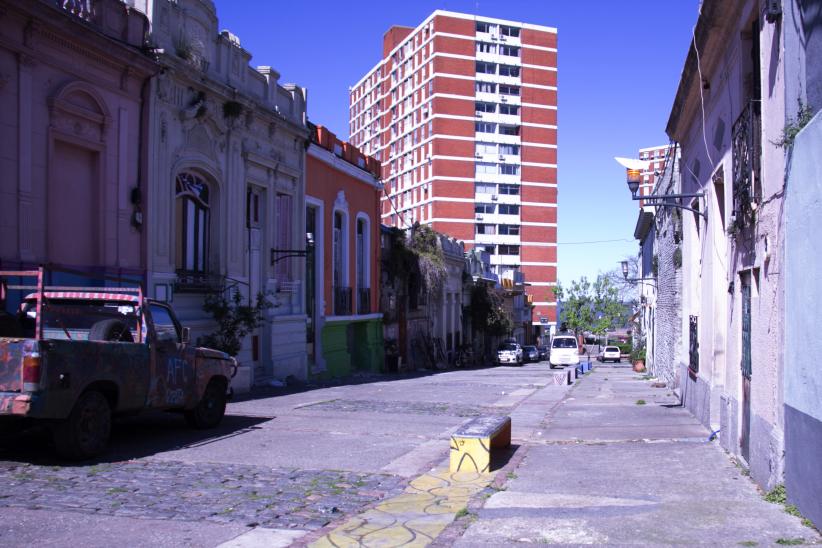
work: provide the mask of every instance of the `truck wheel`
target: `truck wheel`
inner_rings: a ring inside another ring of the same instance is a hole
[[[215,379],[210,381],[206,388],[202,398],[195,408],[185,411],[184,415],[189,425],[194,428],[201,429],[209,429],[218,426],[224,416],[227,400],[225,383]]]
[[[90,329],[88,337],[88,341],[130,342],[134,342],[132,334],[125,323],[116,319],[109,319],[96,322]]]
[[[92,390],[82,394],[75,404],[68,418],[57,423],[53,428],[53,438],[58,454],[67,459],[78,460],[88,459],[102,453],[108,444],[111,428],[111,410],[108,400],[99,392]]]

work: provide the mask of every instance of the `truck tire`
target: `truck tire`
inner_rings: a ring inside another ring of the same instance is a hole
[[[89,332],[88,341],[94,341],[123,342],[134,342],[132,334],[125,323],[116,319],[100,320],[93,324]]]
[[[201,399],[193,409],[184,412],[185,419],[190,426],[197,429],[209,429],[214,428],[220,424],[224,415],[227,401],[225,382],[217,379],[212,379],[207,386]]]
[[[57,452],[62,457],[73,460],[81,460],[90,458],[101,454],[107,447],[111,429],[111,410],[108,400],[99,391],[89,390],[81,395],[75,404],[68,418],[58,422],[53,427],[53,437]]]

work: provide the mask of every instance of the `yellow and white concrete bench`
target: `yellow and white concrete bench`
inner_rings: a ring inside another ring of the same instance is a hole
[[[462,426],[451,436],[450,445],[450,472],[473,472],[486,473],[490,472],[491,460],[491,449],[510,447],[511,435],[511,419],[507,416],[492,416],[476,417]]]

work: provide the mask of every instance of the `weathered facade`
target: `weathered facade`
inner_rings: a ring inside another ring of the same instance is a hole
[[[214,330],[214,320],[201,309],[207,293],[240,291],[252,304],[257,294],[264,292],[273,306],[265,312],[265,324],[247,338],[238,357],[242,367],[234,382],[236,389],[288,377],[307,378],[304,257],[285,257],[285,250],[305,250],[304,187],[305,144],[308,134],[305,124],[306,93],[296,85],[279,85],[277,72],[269,67],[250,68],[251,54],[242,48],[239,39],[227,31],[218,32],[217,12],[211,0],[134,0],[134,4],[148,15],[151,22],[151,37],[163,69],[153,81],[147,97],[152,107],[147,132],[146,204],[148,295],[172,303],[183,323],[191,327],[193,339]]]
[[[783,203],[785,152],[778,144],[785,121],[785,69],[781,18],[769,12],[765,2],[750,0],[743,2],[703,1],[694,35],[667,128],[668,135],[681,145],[681,190],[685,193],[702,193],[704,197],[684,204],[699,210],[698,214],[682,210],[682,248],[683,288],[681,321],[682,337],[679,387],[683,403],[709,428],[720,431],[720,444],[747,464],[755,481],[768,489],[781,481],[784,464],[783,325],[784,258]]]
[[[357,371],[382,371],[384,359],[382,317],[379,308],[380,251],[379,205],[382,188],[379,162],[365,155],[349,143],[341,141],[325,127],[312,127],[311,142],[307,150],[306,175],[306,232],[313,239],[306,261],[306,299],[308,318],[308,346],[310,374],[322,376],[345,376]]]
[[[0,101],[5,108],[0,109],[0,171],[0,265],[4,268],[25,268],[42,264],[100,275],[121,276],[143,281],[146,265],[144,257],[146,226],[142,212],[143,175],[147,166],[140,149],[145,125],[147,81],[159,68],[143,49],[149,26],[144,15],[115,0],[78,3],[71,9],[61,2],[33,0],[25,2],[0,2]],[[48,282],[78,285],[89,283],[89,279],[54,273]]]

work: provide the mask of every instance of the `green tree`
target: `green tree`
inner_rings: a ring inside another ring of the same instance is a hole
[[[626,310],[619,298],[619,290],[606,275],[599,275],[596,280],[592,283],[584,276],[577,280],[572,281],[569,287],[565,289],[559,282],[554,290],[557,300],[562,303],[560,322],[577,335],[588,333],[600,336],[624,321]]]
[[[231,297],[227,298],[223,291],[209,294],[204,298],[203,311],[211,314],[219,326],[216,331],[201,338],[199,345],[222,351],[232,356],[236,356],[241,349],[243,339],[262,324],[264,317],[264,312],[273,306],[267,299],[265,293],[258,293],[255,304],[245,304],[242,295],[236,289],[231,292]]]
[[[471,303],[469,311],[473,327],[477,330],[492,336],[502,336],[510,334],[514,325],[510,316],[503,306],[503,299],[496,291],[490,290],[485,284],[479,283],[472,288]]]

